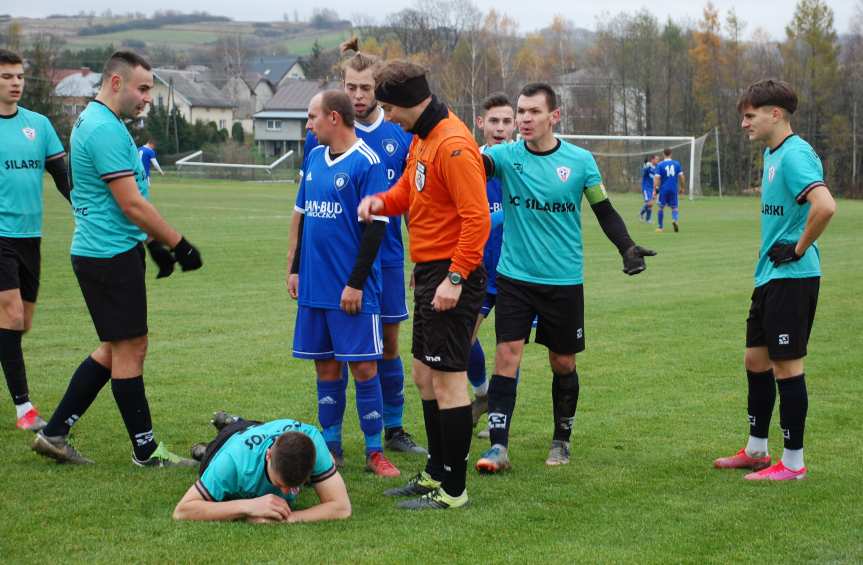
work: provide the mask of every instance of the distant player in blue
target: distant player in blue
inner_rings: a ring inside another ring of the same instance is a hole
[[[155,167],[159,172],[160,174],[165,175],[159,164],[157,159],[157,155],[155,150],[156,144],[155,140],[149,139],[147,143],[139,148],[139,158],[141,159],[148,185],[150,182],[150,176],[151,167]]]
[[[656,165],[659,158],[655,155],[650,155],[644,162],[642,169],[641,189],[644,203],[639,214],[641,219],[649,224],[651,220],[654,191],[654,177],[656,173]]]
[[[321,433],[314,426],[290,419],[280,419],[264,423],[217,412],[212,422],[218,431],[216,438],[208,444],[198,444],[192,448],[193,457],[200,461],[199,478],[188,490],[176,506],[172,517],[177,520],[219,521],[242,520],[255,523],[307,522],[348,518],[351,514],[351,506],[343,479],[338,472]],[[303,510],[294,509],[301,487],[310,483],[319,498],[319,504]]]
[[[663,232],[664,206],[670,206],[672,210],[672,222],[674,231],[679,232],[678,193],[682,193],[685,186],[685,177],[680,162],[671,158],[673,152],[669,147],[663,150],[664,160],[657,164],[654,179],[654,189],[658,194],[659,209],[657,217],[657,232]]]
[[[41,257],[40,253],[43,212],[43,176],[46,171],[51,174],[59,191],[68,201],[70,191],[65,160],[65,150],[47,117],[18,106],[25,84],[23,62],[20,55],[0,48],[0,211],[0,337],[0,361],[16,411],[16,428],[37,432],[46,424],[30,401],[22,347],[22,337],[32,326],[40,280]]]
[[[377,217],[368,226],[359,222],[356,211],[361,198],[387,189],[386,169],[378,156],[354,131],[354,109],[348,96],[343,91],[329,90],[317,95],[310,101],[308,127],[322,143],[308,154],[294,209],[302,215],[298,230],[298,239],[288,282],[290,295],[298,300],[293,349],[294,357],[314,360],[317,378],[319,412],[328,446],[341,457],[341,425],[328,425],[326,407],[337,405],[336,398],[343,389],[341,364],[347,362],[355,379],[358,417],[365,438],[367,467],[380,476],[399,476],[399,471],[384,457],[382,449],[383,414],[382,390],[377,365],[383,354],[382,331],[380,315],[381,273],[378,252],[386,232],[387,217]]]

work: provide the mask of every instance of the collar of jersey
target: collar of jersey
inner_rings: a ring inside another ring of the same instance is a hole
[[[328,145],[324,150],[325,161],[328,167],[330,167],[338,163],[350,155],[353,151],[357,149],[359,145],[363,143],[362,139],[358,138],[357,137],[357,141],[347,150],[334,160],[330,158]]]
[[[95,98],[92,102],[100,105],[113,115],[116,119],[122,123],[122,121],[116,113],[104,103],[96,99]]]
[[[372,132],[378,128],[384,120],[384,113],[381,107],[378,105],[378,116],[374,122],[369,125],[365,125],[359,122],[360,121],[355,121],[355,128],[364,132],[368,133]]]
[[[791,138],[797,135],[796,133],[792,133],[782,140],[779,145],[772,149],[768,147],[768,155],[772,155],[776,153],[785,143],[787,141]]]
[[[19,111],[19,109],[16,105],[16,109],[14,113],[8,115],[4,115],[0,114],[0,119],[10,119],[14,118],[18,115]]]

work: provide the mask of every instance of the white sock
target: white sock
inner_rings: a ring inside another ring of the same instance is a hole
[[[768,455],[768,438],[758,438],[750,435],[745,450],[746,454],[752,457],[762,457]]]
[[[804,467],[803,449],[793,450],[785,448],[783,452],[782,459],[783,465],[790,470],[797,471]]]
[[[33,404],[29,401],[22,404],[16,405],[16,418],[19,419],[23,417],[27,412],[33,408]]]
[[[476,387],[474,387],[474,391],[475,395],[480,396],[486,396],[488,392],[488,380],[485,380],[480,386]]]

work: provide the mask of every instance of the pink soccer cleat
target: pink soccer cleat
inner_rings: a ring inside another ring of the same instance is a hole
[[[796,471],[786,468],[780,459],[780,461],[765,469],[745,475],[744,478],[747,480],[770,480],[774,481],[795,480],[804,479],[807,473],[807,468],[803,467]]]
[[[769,455],[762,457],[754,458],[745,453],[745,448],[741,448],[738,452],[731,456],[719,458],[714,461],[714,468],[726,469],[728,468],[737,469],[741,468],[750,469],[757,471],[769,467],[771,463],[771,459]]]
[[[18,429],[27,431],[38,432],[44,428],[48,424],[40,415],[35,407],[27,411],[27,413],[17,420],[16,425]]]

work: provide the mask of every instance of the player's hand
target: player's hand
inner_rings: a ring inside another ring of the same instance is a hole
[[[440,312],[446,311],[455,307],[459,300],[462,290],[462,285],[452,285],[447,276],[437,287],[431,304],[434,310]]]
[[[147,248],[150,254],[151,258],[159,268],[156,279],[170,276],[174,270],[174,265],[176,261],[170,250],[163,244],[155,240],[152,240],[147,243]]]
[[[409,287],[411,291],[414,291],[416,287],[416,283],[415,276],[414,272],[412,270],[409,282]]]
[[[183,271],[190,271],[198,269],[202,267],[202,259],[199,251],[189,242],[182,236],[180,242],[174,247],[173,252],[176,261],[180,264]]]
[[[646,269],[646,263],[643,257],[650,256],[656,256],[656,252],[633,244],[623,255],[623,272],[630,276],[638,274]]]
[[[299,275],[295,273],[290,273],[287,278],[287,286],[290,298],[297,300],[298,296],[299,280]]]
[[[368,196],[363,198],[358,207],[357,213],[361,221],[366,222],[371,222],[371,216],[375,214],[383,209],[383,201],[376,196]]]
[[[802,256],[797,254],[796,250],[797,242],[777,242],[769,249],[767,254],[773,265],[777,267],[783,264],[793,262],[800,260]]]
[[[283,522],[288,520],[291,510],[287,502],[282,498],[273,494],[270,494],[248,500],[246,507],[247,520],[256,522],[265,521]]]
[[[341,295],[340,306],[342,310],[351,315],[356,315],[361,311],[362,303],[363,291],[353,288],[349,286],[345,286]]]

